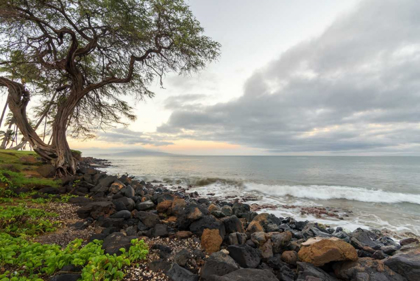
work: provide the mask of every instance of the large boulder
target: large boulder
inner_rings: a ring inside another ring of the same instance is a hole
[[[343,241],[336,238],[332,238],[330,239],[324,239],[310,245],[302,247],[298,253],[299,260],[305,262],[310,263],[316,266],[321,266],[327,263],[335,261],[356,261],[358,258],[357,252],[355,248],[349,244]]]
[[[229,251],[229,255],[242,267],[247,268],[255,268],[260,264],[261,260],[260,254],[258,250],[247,245],[231,245],[226,249]]]
[[[405,280],[402,276],[398,274],[393,271],[380,260],[375,260],[371,258],[366,257],[364,258],[360,258],[356,261],[348,262],[344,262],[338,263],[334,265],[334,271],[337,277],[343,280],[370,280],[393,281],[401,281]],[[411,280],[418,280],[419,275],[417,275],[417,278]]]
[[[405,246],[393,256],[384,261],[384,264],[394,271],[398,273],[404,277],[409,281],[420,280],[420,244],[410,244]]]
[[[231,257],[225,253],[221,251],[211,254],[202,268],[200,273],[202,279],[206,280],[212,277],[218,276],[222,276],[239,269],[239,267]]]
[[[218,229],[204,229],[203,233],[201,237],[201,243],[202,247],[207,253],[211,254],[220,250],[220,247],[223,241],[223,238],[221,237]]]
[[[319,268],[318,268],[311,264],[302,262],[297,262],[298,268],[298,277],[295,281],[338,281],[338,279],[330,275]],[[369,281],[369,279],[355,279],[355,281],[357,280],[364,281]]]
[[[270,270],[256,269],[247,268],[243,268],[232,272],[228,274],[213,280],[222,281],[275,281],[279,281],[279,280]]]
[[[101,216],[108,216],[114,212],[115,211],[115,207],[113,203],[111,202],[106,201],[102,201],[100,202],[93,202],[86,205],[77,210],[77,213],[80,218],[84,219],[90,217],[96,219]]]

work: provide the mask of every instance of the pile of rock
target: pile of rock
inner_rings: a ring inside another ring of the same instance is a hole
[[[81,171],[73,193],[81,196],[70,201],[81,206],[77,212],[80,218],[86,220],[78,227],[83,228],[93,224],[102,231],[89,238],[104,240],[103,246],[106,252],[119,254],[119,248],[129,248],[131,239],[146,237],[150,239],[166,237],[179,240],[192,239],[201,245],[201,251],[185,247],[174,252],[169,245],[152,246],[151,253],[158,253],[160,260],[149,265],[153,270],[162,271],[171,279],[176,281],[203,280],[313,280],[420,280],[420,245],[417,239],[402,240],[398,243],[377,231],[359,230],[349,233],[340,228],[328,228],[320,224],[288,218],[277,217],[272,214],[253,212],[249,204],[199,198],[197,193],[189,193],[181,188],[175,191],[167,189],[163,186],[136,180],[128,176],[117,177],[107,175],[91,168],[85,167]],[[68,186],[74,186],[75,181],[71,181]]]

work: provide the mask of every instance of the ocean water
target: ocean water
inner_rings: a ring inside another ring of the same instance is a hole
[[[91,156],[109,159],[113,165],[103,170],[111,174],[128,174],[147,181],[159,180],[169,187],[192,186],[191,191],[196,191],[202,195],[213,193],[219,197],[250,196],[256,199],[246,203],[268,204],[273,205],[277,208],[262,210],[281,216],[291,216],[297,219],[316,221],[333,226],[341,226],[350,231],[358,227],[387,229],[401,233],[410,232],[420,235],[420,157],[337,157],[265,156],[158,156],[124,157],[97,154]],[[342,220],[334,218],[319,218],[301,214],[300,207],[310,207],[321,206],[348,210],[350,215]],[[285,205],[294,205],[298,208],[284,208]]]

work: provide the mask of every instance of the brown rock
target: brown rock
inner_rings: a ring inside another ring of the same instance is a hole
[[[167,218],[166,222],[170,223],[178,221],[176,220],[178,219],[174,216],[169,216],[171,217]]]
[[[172,203],[171,210],[174,215],[176,215],[180,214],[183,209],[185,208],[186,204],[185,200],[180,198],[175,198]]]
[[[266,234],[267,233],[261,232],[253,232],[251,236],[251,240],[257,245],[262,245],[267,241]]]
[[[273,251],[272,244],[271,240],[267,240],[260,248],[262,258],[267,259],[273,256]]]
[[[222,237],[220,236],[219,231],[218,229],[204,229],[203,233],[201,237],[201,244],[203,249],[209,254],[211,254],[220,250],[220,247],[223,241]]]
[[[263,213],[258,215],[250,222],[250,223],[248,226],[247,231],[252,233],[255,232],[259,232],[264,231],[263,222],[266,222],[269,215],[268,213]]]
[[[165,200],[161,202],[157,205],[156,209],[159,213],[163,213],[167,212],[169,208],[171,208],[173,202],[170,200]]]
[[[192,232],[188,231],[178,231],[177,233],[176,231],[176,235],[175,233],[176,238],[180,239],[184,239],[188,238],[192,236]]]
[[[260,223],[261,222],[255,221],[251,221],[247,228],[247,232],[253,233],[256,232],[264,232],[264,228],[263,227]]]
[[[418,245],[419,241],[419,240],[415,238],[407,238],[405,239],[404,239],[400,241],[400,245],[403,246],[413,243],[417,243]]]
[[[357,252],[355,248],[349,244],[341,240],[331,239],[325,239],[315,243],[301,248],[298,254],[299,259],[304,262],[310,263],[316,266],[321,266],[327,263],[334,261],[356,261],[358,258]]]
[[[198,207],[195,207],[194,210],[189,213],[188,212],[187,218],[190,220],[194,221],[202,217],[203,215],[201,211],[200,211]]]
[[[217,206],[213,204],[210,204],[209,208],[208,206],[208,210],[211,214],[212,211],[220,211],[220,208]]]
[[[298,255],[297,252],[293,251],[286,251],[282,253],[281,258],[283,261],[291,265],[296,265],[297,259],[298,259]]]
[[[116,182],[112,183],[109,189],[110,192],[115,194],[119,192],[119,191],[125,187],[126,186],[122,183],[118,181],[114,181]]]

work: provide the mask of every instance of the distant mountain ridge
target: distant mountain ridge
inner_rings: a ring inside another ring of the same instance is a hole
[[[175,154],[156,151],[150,150],[126,150],[128,151],[124,151],[113,153],[112,154],[112,155],[129,157],[144,156],[170,156]]]

